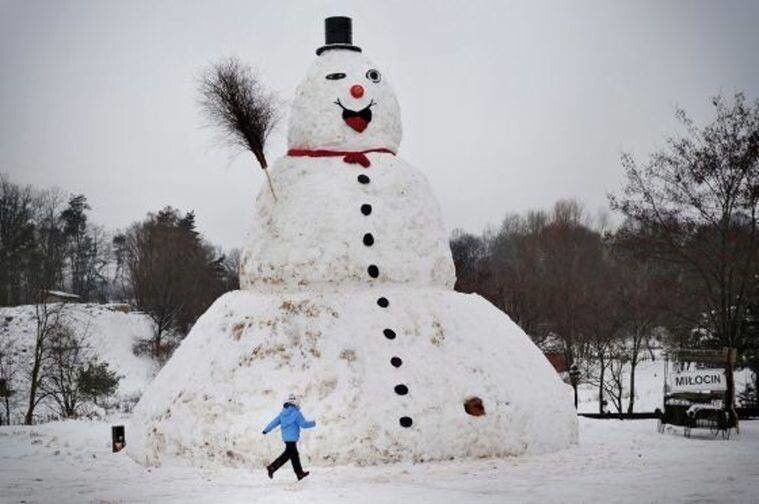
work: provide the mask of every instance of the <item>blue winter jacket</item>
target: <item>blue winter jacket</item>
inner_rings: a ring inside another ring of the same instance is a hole
[[[283,442],[295,442],[299,440],[300,432],[300,428],[312,428],[317,424],[313,421],[306,420],[298,408],[292,404],[286,403],[282,410],[265,428],[263,433],[266,434],[280,425],[282,438]]]

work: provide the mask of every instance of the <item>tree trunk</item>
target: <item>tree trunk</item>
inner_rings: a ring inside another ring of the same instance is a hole
[[[620,420],[621,419],[623,419],[623,394],[622,379],[620,376],[620,384],[618,394],[618,402],[619,406],[618,411]]]
[[[633,359],[630,363],[631,367],[630,372],[630,383],[629,400],[628,404],[627,413],[629,414],[633,413],[635,398],[635,375],[637,364],[637,359]]]
[[[36,379],[33,379],[30,389],[29,402],[27,411],[25,415],[25,419],[24,421],[25,425],[33,425],[33,415],[36,404],[35,403],[37,386],[36,385]]]
[[[4,398],[6,416],[5,421],[6,425],[10,425],[10,404],[9,395],[6,395]]]
[[[163,330],[161,325],[159,323],[157,330],[154,336],[154,357],[160,361],[161,357],[161,343]]]
[[[33,365],[31,376],[28,408],[25,417],[24,425],[32,425],[34,412],[36,405],[36,396],[39,383],[39,378],[41,363],[41,357],[39,348],[40,342],[38,341],[35,351],[35,361]]]
[[[729,425],[735,427],[737,432],[739,432],[738,417],[735,407],[735,385],[733,368],[735,356],[735,349],[731,348],[725,348],[726,357],[725,366],[726,382],[725,407],[729,416]]]
[[[600,374],[598,389],[599,398],[598,401],[599,410],[599,414],[604,414],[604,383],[606,367],[604,359],[600,357],[599,361],[601,366],[599,376]]]

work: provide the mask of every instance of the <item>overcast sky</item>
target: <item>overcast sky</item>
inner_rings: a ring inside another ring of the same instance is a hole
[[[92,219],[114,230],[166,205],[196,211],[199,228],[211,241],[229,247],[242,245],[257,192],[264,179],[258,167],[244,154],[234,159],[203,125],[197,105],[197,75],[210,63],[230,55],[256,66],[265,82],[288,102],[323,39],[323,18],[334,14],[354,17],[354,40],[389,80],[399,96],[405,133],[399,154],[426,173],[436,191],[449,227],[480,232],[486,224],[497,224],[506,213],[548,206],[561,197],[578,197],[593,214],[606,205],[606,194],[621,187],[620,152],[629,150],[641,157],[661,143],[665,134],[676,131],[673,109],[682,105],[698,120],[708,119],[710,96],[744,90],[753,98],[759,97],[759,2],[713,1],[486,2],[276,1],[0,1],[0,170],[15,181],[86,194],[93,208]],[[270,160],[284,154],[284,126],[268,146]]]

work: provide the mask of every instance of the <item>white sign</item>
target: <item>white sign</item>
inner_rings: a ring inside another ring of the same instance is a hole
[[[710,391],[722,391],[726,390],[726,379],[723,369],[703,369],[697,370],[685,371],[673,374],[670,381],[670,388],[672,392],[687,392]]]

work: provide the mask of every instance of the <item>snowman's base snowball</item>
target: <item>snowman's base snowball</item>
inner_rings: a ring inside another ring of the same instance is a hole
[[[393,288],[386,285],[346,292],[305,292],[273,295],[240,290],[223,295],[201,318],[136,406],[127,433],[127,452],[138,462],[151,465],[177,459],[200,465],[258,466],[269,462],[282,450],[278,431],[263,437],[261,430],[279,411],[288,393],[299,394],[304,415],[317,421],[317,428],[302,432],[300,450],[307,464],[371,464],[401,461],[428,461],[463,457],[508,456],[559,450],[577,442],[577,422],[569,387],[563,383],[540,351],[517,325],[481,297],[434,289]],[[485,415],[473,416],[466,412],[464,403],[473,397],[480,398]],[[389,306],[380,308],[377,299],[386,297]]]

